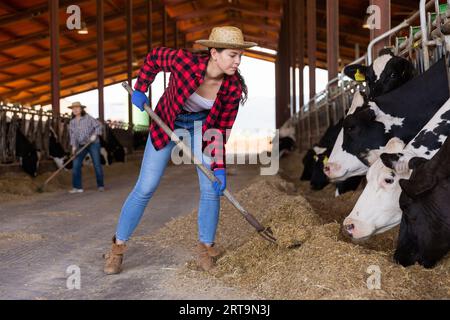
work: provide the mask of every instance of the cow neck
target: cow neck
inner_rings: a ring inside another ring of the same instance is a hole
[[[388,114],[403,118],[418,116],[420,117],[424,110],[432,111],[436,112],[449,98],[449,88],[445,60],[441,59],[423,74],[417,76],[398,88],[381,96],[372,99],[382,111]]]

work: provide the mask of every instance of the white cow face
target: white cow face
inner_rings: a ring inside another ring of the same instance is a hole
[[[290,119],[284,123],[282,127],[280,127],[279,132],[279,134],[280,138],[287,137],[289,137],[296,141],[296,136],[295,125],[292,120],[293,119]]]
[[[401,190],[399,183],[400,179],[408,179],[410,175],[410,169],[398,171],[392,168],[403,168],[405,167],[399,163],[404,163],[405,160],[400,158],[403,154],[399,154],[404,148],[404,144],[399,138],[393,138],[388,143],[385,150],[386,153],[371,166],[367,174],[367,184],[350,215],[343,221],[344,233],[355,239],[366,239],[372,235],[384,232],[392,228],[400,223],[402,212],[399,205],[399,201]],[[391,168],[383,164],[389,159]],[[388,158],[393,158],[397,161],[392,161]]]
[[[355,156],[343,150],[342,146],[343,144],[344,133],[342,128],[337,139],[334,146],[328,162],[326,166],[324,167],[324,171],[328,178],[333,182],[343,181],[351,177],[356,176],[360,176],[366,174],[368,167]]]
[[[330,180],[334,182],[339,181],[343,181],[350,177],[355,176],[364,175],[369,168],[355,156],[343,150],[344,132],[342,128],[335,143],[327,164],[324,168],[324,172]],[[353,98],[352,103],[347,115],[354,113],[357,108],[361,107],[364,103],[364,99],[360,92],[356,92]]]

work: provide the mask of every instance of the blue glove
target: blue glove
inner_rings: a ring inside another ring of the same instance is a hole
[[[225,169],[215,169],[214,171],[214,175],[220,182],[220,183],[216,181],[212,182],[213,187],[216,192],[217,195],[219,196],[223,196],[223,191],[225,190],[226,186],[226,173]]]
[[[132,96],[132,103],[136,106],[142,111],[144,111],[144,106],[145,104],[149,105],[149,101],[147,95],[137,90],[134,90]]]

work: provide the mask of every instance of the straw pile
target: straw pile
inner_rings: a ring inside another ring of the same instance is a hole
[[[277,177],[258,177],[246,188],[235,194],[238,201],[265,225],[270,226],[279,242],[279,247],[262,240],[227,201],[222,199],[221,216],[216,243],[226,249],[226,254],[217,261],[217,267],[208,275],[192,272],[193,262],[188,262],[185,269],[181,270],[178,278],[195,277],[200,278],[213,277],[229,285],[252,292],[257,296],[270,299],[450,299],[450,255],[430,271],[417,265],[407,268],[395,264],[392,259],[395,248],[398,228],[377,236],[367,242],[355,244],[341,234],[341,221],[351,210],[361,191],[350,193],[338,198],[334,198],[334,189],[331,185],[321,192],[311,192],[307,183],[298,182],[301,171],[300,163],[301,156],[293,154],[284,165],[282,175],[290,181]],[[172,221],[156,235],[139,237],[133,240],[145,245],[152,241],[157,241],[165,248],[184,246],[191,249],[195,245],[197,236],[196,215],[195,211],[188,215]],[[382,287],[378,290],[371,290],[367,287],[377,275],[372,272],[379,268]],[[301,243],[298,248],[289,249],[290,244]]]
[[[0,202],[16,200],[35,195],[38,191],[38,189],[54,172],[47,172],[40,174],[34,178],[23,172],[18,173],[14,172],[11,172],[0,175]],[[140,163],[139,161],[132,161],[125,163],[115,163],[110,166],[103,166],[105,177],[123,174],[137,174],[139,169]],[[72,176],[72,172],[63,170],[54,178],[49,183],[45,188],[45,192],[52,192],[60,190],[69,189],[71,186]],[[95,185],[95,174],[92,166],[87,166],[82,168],[83,176],[83,184],[89,187],[91,185]]]

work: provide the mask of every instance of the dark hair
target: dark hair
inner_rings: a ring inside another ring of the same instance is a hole
[[[242,90],[242,95],[240,101],[241,105],[243,105],[246,103],[248,96],[248,88],[245,82],[245,80],[241,74],[239,69],[237,69],[236,74],[241,84]],[[225,50],[227,50],[224,48],[214,48],[220,53]],[[213,48],[208,48],[208,53],[210,58],[211,56],[211,49]]]
[[[86,114],[86,110],[85,112],[84,108],[81,108],[81,116],[85,116]],[[75,118],[75,116],[72,111],[71,119]]]

